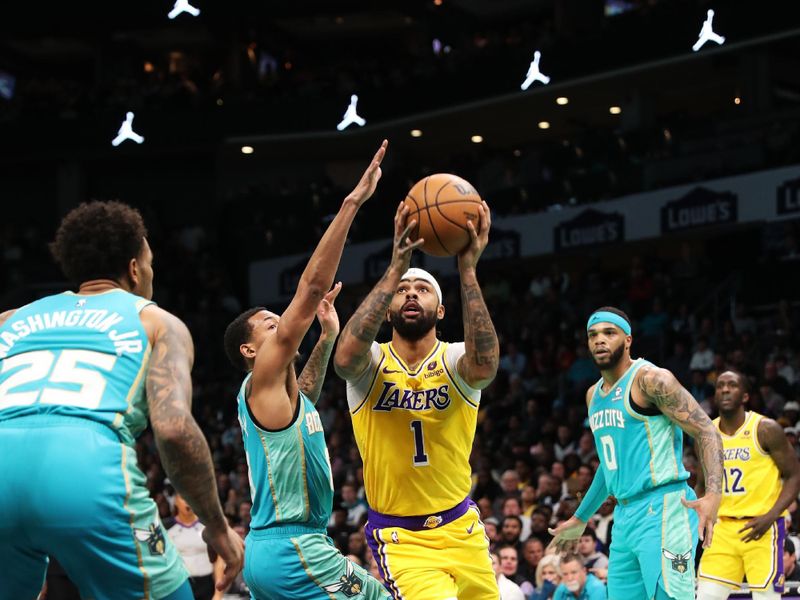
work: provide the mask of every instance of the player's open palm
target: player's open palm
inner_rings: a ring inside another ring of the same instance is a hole
[[[414,250],[424,244],[424,239],[420,238],[415,241],[411,241],[410,236],[411,231],[417,226],[417,219],[408,220],[409,211],[404,202],[401,202],[396,213],[394,220],[394,236],[392,262],[403,274],[409,268],[411,256]]]
[[[354,200],[359,207],[372,196],[381,177],[382,173],[380,166],[385,154],[388,145],[388,141],[384,140],[353,191],[348,196],[348,198]]]
[[[221,558],[226,565],[221,579],[215,582],[216,590],[223,591],[229,587],[235,578],[242,569],[244,557],[244,542],[240,535],[226,524],[225,529],[213,534],[207,526],[203,531],[202,536],[208,547],[209,558],[212,563],[216,562],[217,556]]]
[[[721,498],[721,494],[706,493],[703,497],[693,501],[688,501],[684,498],[680,499],[683,505],[697,512],[699,520],[699,537],[703,544],[703,548],[708,548],[711,544],[713,533],[713,529],[716,522]]]
[[[340,325],[338,315],[334,303],[335,300],[342,288],[342,283],[338,282],[334,286],[324,297],[318,305],[316,315],[322,329],[322,337],[336,338],[340,330]]]
[[[470,238],[470,242],[467,246],[458,256],[459,263],[460,267],[475,268],[482,253],[488,244],[491,225],[491,217],[488,205],[484,200],[478,208],[479,214],[477,225],[471,220],[467,220],[467,227],[469,231]]]
[[[586,527],[586,523],[574,516],[555,527],[547,529],[550,535],[554,536],[547,549],[553,548],[560,553],[570,553],[574,552],[578,541]]]

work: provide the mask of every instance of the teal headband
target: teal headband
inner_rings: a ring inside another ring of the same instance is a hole
[[[587,330],[597,323],[606,322],[612,323],[618,327],[627,335],[631,335],[631,327],[627,320],[617,314],[607,311],[599,311],[592,314],[589,318],[587,324]]]

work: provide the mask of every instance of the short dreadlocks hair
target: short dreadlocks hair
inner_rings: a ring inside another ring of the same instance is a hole
[[[82,204],[68,213],[63,219],[50,246],[52,255],[66,277],[75,284],[95,279],[117,279],[126,273],[131,259],[139,257],[147,231],[139,211],[118,201],[93,201]]]
[[[238,316],[228,325],[224,334],[224,347],[226,355],[233,366],[238,370],[248,372],[248,367],[247,363],[240,351],[240,346],[248,341],[252,333],[252,326],[248,320],[255,314],[267,308],[262,307],[254,307],[245,311]]]

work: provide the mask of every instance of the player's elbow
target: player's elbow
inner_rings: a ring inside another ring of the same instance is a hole
[[[489,386],[495,378],[497,373],[497,366],[496,361],[489,361],[489,364],[473,365],[469,365],[467,369],[467,383],[475,389],[483,389]]]

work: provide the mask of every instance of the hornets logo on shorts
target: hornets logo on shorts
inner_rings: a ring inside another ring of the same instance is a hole
[[[361,594],[363,586],[363,582],[354,572],[353,564],[347,559],[345,573],[340,577],[339,581],[334,584],[322,586],[325,591],[330,594],[334,594],[341,591],[345,596],[349,598],[357,596]]]
[[[682,554],[675,554],[665,549],[662,549],[663,554],[671,563],[672,569],[682,574],[688,570],[688,562],[691,557],[691,550]]]
[[[135,535],[137,540],[147,544],[149,551],[151,555],[163,555],[165,551],[165,541],[162,529],[160,525],[153,522],[147,530],[141,529],[135,529]]]

